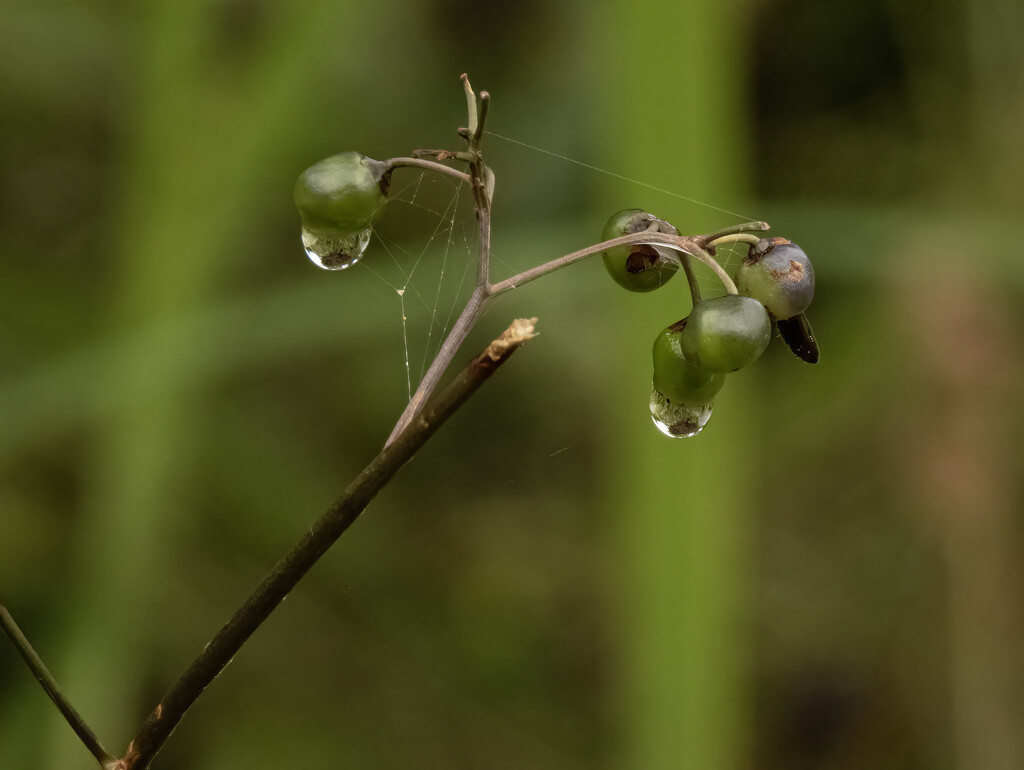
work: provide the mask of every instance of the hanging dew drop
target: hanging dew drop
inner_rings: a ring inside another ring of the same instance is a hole
[[[710,419],[712,412],[712,404],[693,406],[674,403],[657,390],[652,388],[650,403],[651,416],[655,426],[665,435],[671,438],[685,438],[697,435],[704,427]]]
[[[317,266],[326,270],[341,270],[349,268],[362,258],[370,241],[371,227],[355,233],[318,232],[302,229],[302,244],[309,259]]]

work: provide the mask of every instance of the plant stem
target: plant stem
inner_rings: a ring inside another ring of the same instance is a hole
[[[523,343],[534,336],[535,319],[518,319],[442,391],[429,402],[419,418],[375,457],[296,545],[270,572],[198,656],[150,714],[131,743],[119,766],[125,770],[145,770],[193,703],[226,666],[246,641],[309,570],[358,517],[377,494],[432,435]]]
[[[490,102],[490,95],[488,91],[481,91],[479,97],[479,110],[477,124],[475,129],[472,134],[471,142],[474,149],[478,149],[484,130],[485,123]]]
[[[735,234],[723,235],[710,240],[706,244],[707,247],[718,247],[716,246],[732,243],[747,243],[755,246],[763,239],[758,236],[748,233],[737,233]]]
[[[115,758],[104,748],[96,735],[67,700],[59,688],[57,683],[6,608],[0,604],[0,627],[11,641],[41,686],[79,738],[94,757],[104,768],[113,766]]]
[[[435,157],[438,161],[447,160],[459,160],[468,163],[472,162],[474,158],[470,153],[463,151],[457,151],[434,149],[419,149],[412,151],[412,157],[417,159],[429,156]]]
[[[692,265],[689,254],[685,252],[681,252],[681,261],[686,276],[691,297],[691,302],[694,307],[701,301],[701,294],[697,280]]]
[[[472,142],[472,138],[476,136],[479,128],[477,102],[475,93],[473,91],[467,74],[463,73],[460,78],[463,84],[467,105],[467,113],[468,117],[467,128],[467,136]]]
[[[699,237],[705,245],[709,242],[730,234],[749,232],[766,231],[770,229],[770,225],[766,222],[762,221],[753,221],[727,227],[717,231]]]
[[[440,163],[419,158],[409,157],[401,157],[388,159],[386,163],[389,169],[404,167],[409,167],[425,169],[451,176],[463,182],[469,183],[471,180],[470,175]]]
[[[692,254],[702,261],[712,266],[720,280],[721,280],[728,294],[734,295],[738,294],[738,290],[732,279],[724,270],[718,262],[701,246],[694,242],[693,247],[697,251]]]
[[[703,262],[713,270],[730,293],[736,293],[736,288],[731,278],[716,260],[699,245],[705,241],[706,236],[675,236],[662,233],[641,232],[628,235],[595,244],[563,256],[513,276],[490,287],[490,294],[496,296],[588,257],[614,247],[624,245],[644,244],[670,246]]]

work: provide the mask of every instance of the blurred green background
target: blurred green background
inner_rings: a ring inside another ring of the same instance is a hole
[[[382,445],[407,396],[399,273],[417,265],[407,309],[412,380],[452,302],[435,295],[439,266],[454,251],[445,290],[466,266],[473,211],[450,187],[411,172],[362,265],[341,275],[315,270],[302,255],[290,193],[297,174],[318,158],[352,148],[381,159],[424,147],[460,147],[454,128],[466,122],[459,73],[493,94],[490,130],[719,208],[700,205],[491,137],[486,151],[497,176],[494,236],[499,278],[593,242],[612,211],[643,206],[695,234],[753,216],[801,244],[815,262],[819,293],[811,310],[823,361],[807,367],[776,342],[758,365],[732,376],[700,438],[670,442],[651,427],[646,408],[653,336],[689,310],[681,285],[650,295],[625,295],[590,261],[504,297],[480,323],[462,361],[519,316],[538,316],[540,333],[409,464],[200,699],[155,762],[155,768],[593,768],[998,770],[1024,767],[1024,576],[1021,567],[1021,340],[1024,93],[1024,7],[1018,0],[663,2],[356,2],[5,0],[0,37],[0,596],[108,749],[120,752],[156,701],[258,580]],[[0,768],[87,769],[93,763],[6,642],[0,645]]]

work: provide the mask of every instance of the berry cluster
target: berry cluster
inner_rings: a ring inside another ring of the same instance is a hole
[[[725,376],[756,361],[768,347],[774,327],[793,352],[806,362],[817,363],[819,351],[805,313],[814,295],[814,270],[804,251],[787,239],[778,237],[763,238],[753,232],[767,230],[765,223],[753,222],[705,236],[681,236],[674,225],[638,208],[614,213],[603,230],[601,243],[492,285],[484,274],[477,302],[483,302],[522,283],[552,271],[575,259],[601,251],[606,269],[617,284],[631,291],[645,293],[662,287],[682,269],[687,276],[693,305],[690,315],[662,330],[653,345],[653,376],[650,410],[655,425],[669,437],[695,436],[710,420],[714,398],[724,384]],[[386,203],[393,168],[417,165],[466,180],[471,177],[436,162],[397,157],[381,163],[356,152],[345,152],[319,161],[300,175],[293,194],[302,219],[302,242],[308,257],[321,268],[340,271],[356,263],[366,250],[374,222]],[[703,300],[690,264],[691,256],[708,264],[725,284],[727,295]],[[746,243],[749,251],[736,272],[735,282],[714,258],[718,245]],[[477,156],[438,151],[419,151],[445,158],[476,160]],[[449,356],[436,367],[439,377],[457,346],[451,344]],[[483,185],[487,204],[491,195]]]
[[[773,322],[792,351],[806,362],[817,363],[818,349],[805,313],[814,295],[814,271],[804,251],[787,239],[776,237],[766,239],[744,233],[705,240],[702,254],[712,260],[716,243],[747,242],[750,250],[736,273],[735,292],[703,301],[692,277],[686,252],[660,243],[636,243],[610,248],[603,252],[604,263],[611,277],[620,285],[632,291],[647,292],[664,285],[682,265],[689,276],[693,307],[689,316],[665,328],[653,342],[653,377],[650,408],[654,424],[669,437],[695,436],[710,419],[714,398],[724,384],[725,376],[754,362],[764,353],[771,339]],[[636,233],[679,235],[675,227],[642,210],[630,209],[613,214],[603,232],[605,241]],[[687,247],[700,248],[695,242]]]

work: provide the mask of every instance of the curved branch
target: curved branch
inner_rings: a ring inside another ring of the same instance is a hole
[[[706,236],[675,236],[662,233],[642,232],[619,237],[586,247],[513,276],[490,287],[491,296],[498,295],[600,252],[619,246],[641,244],[668,246],[685,253],[703,262],[714,271],[729,293],[736,294],[736,288],[731,278],[716,260],[704,251],[701,245]]]
[[[709,242],[725,236],[737,233],[754,232],[762,232],[770,230],[770,226],[767,222],[761,221],[753,221],[727,227],[717,231],[707,234],[698,237],[704,246]]]
[[[388,159],[385,163],[389,169],[407,167],[424,169],[451,176],[463,182],[469,183],[471,180],[469,175],[458,170],[437,162],[411,157],[400,157]]]
[[[754,234],[748,233],[733,233],[735,234],[724,235],[708,240],[706,244],[707,247],[716,247],[733,243],[744,243],[756,246],[762,239]]]

